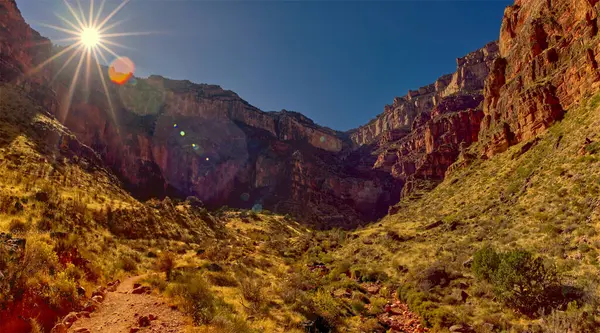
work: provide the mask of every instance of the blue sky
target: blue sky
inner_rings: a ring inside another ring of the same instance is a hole
[[[319,124],[339,130],[347,130],[365,123],[383,111],[384,104],[391,104],[394,97],[404,95],[407,91],[431,83],[440,76],[454,71],[457,58],[498,38],[504,8],[513,1],[241,1],[167,1],[133,0],[115,16],[114,21],[125,20],[114,32],[156,31],[150,35],[120,37],[114,40],[132,49],[115,48],[119,54],[130,57],[136,64],[136,77],[157,74],[176,79],[188,79],[194,82],[217,84],[234,91],[247,101],[265,111],[286,109],[302,112]],[[54,40],[64,38],[65,34],[40,25],[39,23],[61,24],[54,14],[69,15],[61,0],[16,0],[24,17],[37,31]],[[105,13],[116,7],[120,2],[108,0]],[[90,1],[82,0],[83,8],[87,7]]]

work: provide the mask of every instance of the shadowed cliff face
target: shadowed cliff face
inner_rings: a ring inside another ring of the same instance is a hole
[[[384,215],[390,205],[398,201],[401,184],[385,173],[370,169],[358,170],[345,160],[353,145],[346,134],[321,127],[299,113],[286,111],[276,112],[263,112],[249,104],[234,93],[213,85],[195,84],[188,81],[177,81],[154,76],[121,86],[111,85],[110,92],[114,113],[110,108],[97,76],[92,76],[90,88],[78,87],[70,109],[60,108],[57,117],[85,143],[94,148],[121,178],[131,192],[141,198],[168,196],[196,196],[211,208],[227,205],[245,208],[267,209],[283,213],[290,213],[317,227],[353,227],[365,221],[371,221]],[[66,95],[73,67],[60,75],[54,87],[60,96]]]
[[[553,122],[562,118],[564,112],[598,89],[600,78],[597,64],[600,47],[598,40],[598,14],[599,6],[595,0],[580,0],[524,1],[519,0],[505,10],[500,37],[500,57],[495,62],[491,73],[486,82],[484,109],[485,116],[480,137],[486,144],[483,154],[490,156],[504,151],[510,146],[519,142],[528,140],[545,131]]]

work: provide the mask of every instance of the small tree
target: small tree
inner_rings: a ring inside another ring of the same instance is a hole
[[[542,309],[546,309],[555,305],[563,300],[556,298],[556,289],[560,285],[556,269],[552,266],[545,264],[542,258],[536,257],[530,252],[523,250],[515,250],[499,253],[490,246],[485,246],[474,254],[472,269],[477,278],[490,282],[494,287],[494,291],[497,297],[505,303],[525,314],[531,315]]]
[[[515,250],[503,254],[502,258],[494,278],[494,285],[498,296],[508,304],[510,304],[526,314],[533,314],[539,309],[551,305],[551,290],[558,285],[558,280],[556,271],[553,266],[545,265],[542,258],[533,256],[530,252],[519,250]]]

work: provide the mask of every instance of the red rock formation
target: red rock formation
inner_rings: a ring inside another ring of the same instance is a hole
[[[486,144],[483,154],[490,156],[505,151],[510,145],[533,138],[548,128],[553,122],[562,118],[564,112],[598,90],[600,79],[597,62],[600,44],[595,41],[598,34],[598,6],[596,0],[538,0],[524,1],[519,0],[505,10],[499,42],[500,48],[500,57],[494,64],[492,72],[486,81],[484,109],[485,116],[480,137]]]
[[[14,0],[1,0],[0,5],[0,83],[8,82],[19,85],[27,91],[29,96],[38,100],[51,112],[56,108],[56,100],[53,92],[44,85],[51,77],[51,69],[47,67],[38,69],[38,65],[44,62],[50,56],[52,49],[50,41],[31,28],[23,19],[19,10]]]
[[[382,135],[390,130],[406,129],[410,130],[413,126],[415,118],[428,113],[444,98],[456,94],[475,93],[481,95],[480,91],[489,72],[490,64],[496,57],[498,53],[498,43],[489,43],[488,45],[457,60],[457,72],[443,76],[434,83],[414,91],[409,91],[407,95],[402,97],[396,97],[392,105],[386,105],[383,113],[367,124],[349,132],[352,140],[359,145],[374,143]]]
[[[477,140],[483,115],[481,104],[484,98],[483,93],[484,82],[498,53],[498,44],[490,43],[483,48],[457,60],[457,70],[454,74],[441,77],[435,83],[415,91],[410,91],[406,96],[394,99],[394,104],[385,108],[384,113],[368,124],[355,130],[351,131],[350,135],[355,144],[361,145],[374,146],[373,150],[377,156],[373,163],[373,167],[391,174],[395,178],[410,183],[402,192],[409,193],[413,187],[412,182],[416,179],[442,180],[449,166],[455,162],[462,147],[468,146]]]

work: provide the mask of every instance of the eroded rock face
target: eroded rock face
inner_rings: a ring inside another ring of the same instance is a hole
[[[407,195],[414,186],[413,181],[420,179],[439,181],[443,178],[448,167],[455,162],[462,149],[477,141],[481,122],[484,115],[482,109],[484,83],[495,63],[498,52],[498,43],[490,43],[483,48],[457,60],[457,71],[450,75],[443,76],[434,83],[395,99],[393,104],[386,106],[383,113],[370,123],[351,132],[350,137],[356,145],[371,146],[376,156],[373,167],[391,174],[394,178],[408,183],[403,192]]]
[[[543,132],[554,122],[561,119],[564,112],[598,90],[600,78],[597,64],[600,45],[597,40],[598,32],[598,14],[599,6],[596,1],[582,0],[546,0],[524,1],[518,0],[505,10],[499,42],[500,54],[486,82],[484,109],[485,116],[479,138],[486,143],[483,155],[490,156],[504,151],[510,146],[519,142],[528,140]]]
[[[384,215],[388,207],[399,199],[400,184],[387,174],[368,169],[358,170],[348,166],[344,158],[353,145],[347,135],[317,125],[299,113],[283,110],[279,112],[264,112],[252,106],[234,93],[213,85],[194,84],[188,81],[175,81],[156,76],[145,79],[138,79],[136,85],[111,86],[113,113],[97,78],[92,78],[91,91],[78,90],[69,109],[65,113],[58,112],[57,117],[84,142],[94,148],[121,178],[131,191],[141,198],[160,197],[166,195],[183,197],[194,195],[210,207],[229,206],[272,210],[282,213],[291,213],[309,223],[322,227],[353,227],[364,221],[372,220]],[[54,86],[61,96],[67,93],[68,73]]]
[[[457,58],[457,72],[443,76],[434,83],[413,91],[409,91],[407,95],[395,98],[393,104],[384,106],[384,112],[366,125],[350,131],[351,140],[359,145],[370,144],[389,132],[402,129],[409,130],[413,128],[415,119],[427,114],[446,97],[457,94],[461,95],[468,93],[480,95],[489,72],[492,61],[498,56],[498,43],[489,43],[484,47],[461,58]]]
[[[0,5],[0,83],[10,83],[21,86],[32,98],[40,102],[48,111],[53,111],[56,106],[56,95],[44,84],[51,79],[51,67],[38,68],[38,66],[48,59],[52,51],[52,46],[49,40],[43,37],[29,26],[23,19],[19,10],[14,0],[1,0]]]

